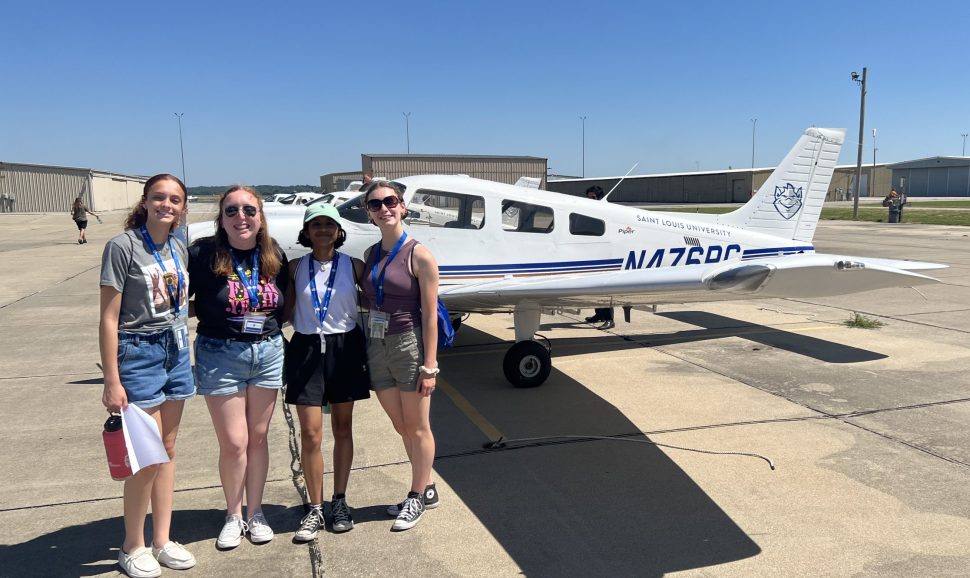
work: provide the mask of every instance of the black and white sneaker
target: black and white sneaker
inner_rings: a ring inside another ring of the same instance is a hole
[[[300,527],[293,537],[297,542],[306,542],[311,541],[316,538],[318,532],[324,525],[324,518],[323,513],[319,508],[311,507],[310,511],[301,521]]]
[[[427,485],[422,497],[425,510],[433,509],[439,506],[439,497],[434,483]],[[396,517],[399,515],[400,511],[403,506],[403,502],[391,505],[387,509],[387,514],[392,517]]]
[[[400,512],[392,526],[392,531],[400,531],[407,530],[413,527],[417,524],[424,512],[424,506],[421,494],[412,491],[403,502]]]
[[[354,525],[350,510],[345,498],[332,499],[331,505],[332,513],[332,527],[334,532],[339,533],[345,532],[351,530]]]

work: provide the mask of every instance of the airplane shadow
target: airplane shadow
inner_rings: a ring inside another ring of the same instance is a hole
[[[751,323],[707,312],[693,311],[680,311],[655,314],[663,317],[704,328],[697,330],[687,330],[668,333],[628,334],[617,335],[627,343],[619,344],[613,341],[602,346],[594,342],[601,340],[586,337],[580,338],[555,338],[555,344],[563,346],[586,342],[594,349],[625,349],[639,347],[685,343],[730,337],[739,337],[762,345],[795,353],[829,363],[856,363],[884,359],[889,356],[880,353],[767,326]],[[543,324],[540,329],[566,328],[589,325],[581,322],[567,323]],[[616,324],[622,328],[620,320]],[[553,352],[555,357],[556,349],[554,345]]]
[[[441,396],[432,405],[432,421],[438,444],[435,470],[527,576],[625,575],[662,576],[666,573],[727,563],[757,555],[761,549],[686,473],[653,444],[599,440],[533,442],[497,450],[480,449],[487,438],[447,397]],[[480,355],[449,359],[447,354],[440,358],[449,384],[507,439],[565,435],[623,435],[628,439],[648,441],[637,426],[614,406],[555,368],[542,388],[514,389],[503,379],[500,353],[484,352]],[[479,342],[488,336],[466,326],[464,338]],[[770,471],[752,468],[752,475],[771,476]]]

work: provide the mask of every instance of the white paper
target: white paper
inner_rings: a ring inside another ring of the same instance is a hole
[[[155,420],[140,408],[133,404],[129,404],[122,414],[123,430],[131,469],[133,474],[143,468],[153,464],[166,463],[170,461]]]

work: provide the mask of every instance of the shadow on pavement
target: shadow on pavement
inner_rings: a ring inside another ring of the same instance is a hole
[[[11,578],[46,576],[91,576],[118,570],[117,560],[124,533],[123,518],[120,515],[79,525],[65,527],[20,544],[0,546],[0,575]],[[173,512],[172,539],[185,545],[195,553],[204,548],[215,548],[215,539],[222,527],[226,510],[177,510]],[[303,507],[293,508],[264,504],[263,509],[271,523],[295,526],[303,515]],[[150,515],[146,527],[146,536],[151,539]],[[111,508],[121,510],[120,501],[111,501]]]
[[[485,435],[466,420],[447,397],[439,397],[431,409],[438,446],[435,470],[528,576],[615,575],[660,576],[670,572],[721,564],[757,555],[761,550],[685,472],[654,445],[612,441],[537,442],[501,450],[482,450]],[[445,375],[453,376],[449,384],[507,439],[565,435],[616,435],[647,441],[646,436],[614,406],[555,368],[542,388],[514,389],[503,379],[500,353],[489,352],[473,356],[441,357]],[[464,338],[480,343],[486,336],[466,326]]]

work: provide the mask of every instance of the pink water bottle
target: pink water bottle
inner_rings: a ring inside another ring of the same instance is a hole
[[[129,462],[127,448],[125,441],[121,415],[111,415],[104,424],[103,438],[110,475],[115,480],[123,480],[133,475]]]

